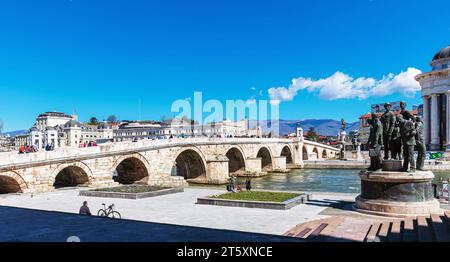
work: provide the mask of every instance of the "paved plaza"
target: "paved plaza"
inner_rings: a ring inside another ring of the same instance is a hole
[[[2,216],[2,223],[0,226],[0,242],[121,242],[287,242],[297,242],[302,240],[283,236],[204,228],[174,225],[150,222],[145,222],[130,220],[116,220],[107,218],[83,216],[74,214],[0,206],[0,213]]]
[[[327,215],[322,215],[323,211],[330,207],[330,199],[338,199],[349,201],[355,198],[355,194],[325,194],[317,193],[313,194],[314,200],[312,204],[300,205],[289,210],[276,210],[213,206],[196,204],[196,198],[224,192],[223,190],[207,188],[196,188],[190,187],[185,189],[185,192],[137,200],[89,197],[78,197],[78,189],[68,189],[34,195],[27,194],[15,195],[0,195],[0,203],[3,212],[9,214],[9,221],[18,227],[23,227],[23,223],[32,225],[38,221],[35,216],[40,217],[44,216],[53,221],[48,217],[69,215],[59,213],[22,211],[25,209],[14,209],[6,207],[24,208],[37,210],[56,211],[70,213],[77,213],[83,201],[87,200],[92,213],[96,213],[102,203],[109,204],[113,203],[124,219],[184,226],[267,234],[281,235],[298,224],[317,219],[331,217]],[[84,221],[84,217],[70,215],[64,219],[72,224],[78,220]],[[45,240],[46,233],[31,236],[30,240],[38,241],[40,236]],[[103,219],[97,218],[89,223],[108,223]],[[13,237],[2,234],[1,241],[7,241]],[[53,225],[43,225],[42,232],[48,231]],[[9,227],[13,226],[3,224],[0,228]],[[166,234],[170,235],[169,228],[165,228]],[[20,220],[15,220],[14,215],[20,216]],[[174,241],[174,238],[168,237],[168,241]],[[157,237],[155,241],[163,241]],[[194,233],[192,239],[197,238]],[[110,240],[118,240],[116,237]],[[152,241],[150,238],[144,241]],[[22,223],[17,226],[18,221]]]

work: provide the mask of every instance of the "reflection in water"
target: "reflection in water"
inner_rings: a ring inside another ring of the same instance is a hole
[[[360,193],[360,180],[358,174],[360,170],[313,169],[300,169],[298,170],[292,170],[288,173],[277,173],[271,174],[265,177],[252,179],[252,188],[257,189],[283,190],[290,191],[306,191],[329,192],[354,193]],[[238,181],[243,183],[243,178]]]

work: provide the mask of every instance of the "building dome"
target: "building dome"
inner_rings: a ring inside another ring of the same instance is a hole
[[[447,58],[450,58],[450,45],[442,49],[437,53],[434,55],[436,56],[434,56],[432,61],[435,61]]]
[[[81,126],[80,122],[79,122],[75,120],[72,120],[68,121],[65,125],[65,127],[81,127]]]

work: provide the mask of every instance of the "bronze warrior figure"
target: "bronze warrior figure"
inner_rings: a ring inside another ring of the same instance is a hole
[[[390,103],[386,103],[384,104],[385,112],[382,117],[383,131],[383,136],[384,154],[384,158],[385,160],[389,159],[389,152],[391,152],[391,157],[394,158],[391,146],[392,144],[392,136],[394,131],[396,119],[395,115],[391,110],[391,105]]]
[[[414,152],[414,148],[416,144],[416,134],[415,123],[411,120],[402,119],[400,123],[400,130],[402,138],[403,154],[404,159],[403,166],[403,171],[408,172],[414,172],[416,167],[415,165]]]
[[[417,170],[424,170],[424,165],[426,154],[426,149],[424,133],[424,125],[422,120],[421,117],[417,116],[416,119],[416,144],[418,152],[416,167]]]
[[[371,161],[370,162],[370,166],[368,170],[371,171],[376,171],[381,169],[382,167],[381,148],[383,144],[383,140],[382,136],[383,132],[383,127],[381,123],[377,114],[372,114],[372,118],[370,120],[371,127],[370,130],[370,134],[368,143],[369,145],[369,153]]]

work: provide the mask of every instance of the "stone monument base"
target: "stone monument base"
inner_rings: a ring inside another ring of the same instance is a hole
[[[403,161],[401,160],[383,160],[382,165],[382,170],[385,171],[398,171],[398,172],[402,171],[403,167]]]
[[[439,203],[434,197],[432,185],[434,174],[430,171],[419,171],[411,173],[404,172],[384,171],[376,171],[372,172],[366,171],[361,171],[359,175],[361,179],[361,194],[356,198],[355,211],[377,215],[400,217],[436,214],[442,213]]]
[[[443,212],[440,208],[439,201],[435,200],[424,202],[420,202],[410,203],[404,202],[402,203],[389,201],[377,200],[368,200],[359,196],[356,198],[355,211],[367,214],[392,217],[406,217],[413,216],[411,217],[422,216],[428,216],[431,214],[442,214]]]

